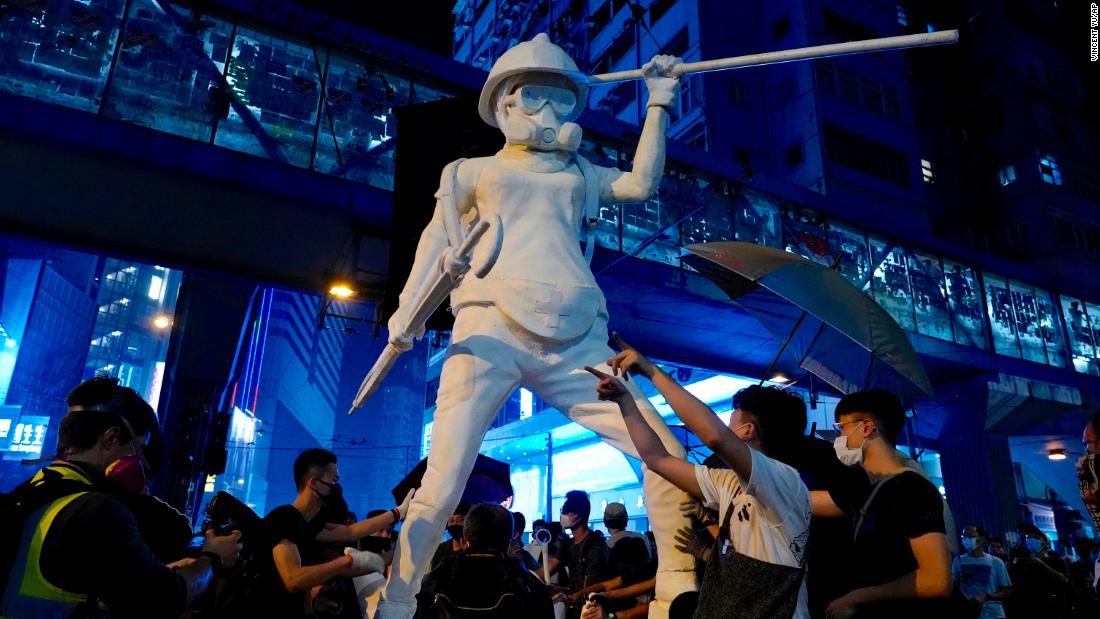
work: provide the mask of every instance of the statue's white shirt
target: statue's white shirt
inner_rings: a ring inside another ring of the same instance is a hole
[[[543,337],[558,340],[570,340],[586,333],[598,315],[606,315],[605,302],[577,241],[584,201],[585,183],[577,165],[570,160],[541,158],[533,154],[518,154],[506,150],[493,157],[468,161],[479,169],[473,202],[484,220],[500,216],[503,243],[496,264],[484,279],[466,277],[452,295],[452,305],[457,309],[469,303],[495,304],[503,313],[526,330]]]

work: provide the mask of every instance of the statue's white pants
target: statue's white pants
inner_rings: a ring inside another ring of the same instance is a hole
[[[439,542],[447,519],[460,499],[485,433],[503,404],[520,384],[530,388],[550,405],[627,455],[637,457],[616,404],[595,399],[595,378],[583,370],[584,365],[600,367],[614,354],[607,344],[606,322],[601,319],[583,339],[568,345],[549,345],[511,325],[495,307],[470,305],[459,310],[440,380],[426,473],[405,520],[378,616],[383,619],[405,619],[412,617],[422,577]],[[655,602],[650,605],[650,618],[666,618],[671,601],[682,592],[696,589],[693,557],[674,549],[674,533],[690,523],[678,507],[690,497],[643,466],[643,492],[659,558]],[[627,383],[642,413],[672,455],[684,458],[683,448],[632,380]]]

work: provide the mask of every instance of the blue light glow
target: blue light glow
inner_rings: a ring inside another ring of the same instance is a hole
[[[749,380],[726,375],[716,375],[685,386],[686,390],[708,405],[725,402],[728,406],[729,401],[736,392],[755,383]],[[657,395],[648,399],[664,418],[674,414],[662,395]]]

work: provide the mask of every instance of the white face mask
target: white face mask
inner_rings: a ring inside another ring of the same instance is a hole
[[[978,542],[976,538],[968,537],[962,537],[962,543],[966,550],[971,551],[978,547]]]
[[[862,449],[863,445],[866,441],[865,437],[859,448],[851,448],[847,446],[847,437],[842,435],[835,438],[833,445],[834,449],[840,462],[847,466],[855,467],[861,465],[863,460],[863,453]]]

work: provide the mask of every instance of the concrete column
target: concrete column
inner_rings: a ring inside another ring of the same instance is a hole
[[[966,525],[975,524],[985,527],[992,535],[999,535],[1008,530],[1013,530],[1016,524],[1024,519],[1024,514],[1019,502],[1008,440],[1006,436],[985,434],[973,434],[942,439],[938,443],[947,498],[960,532]]]

